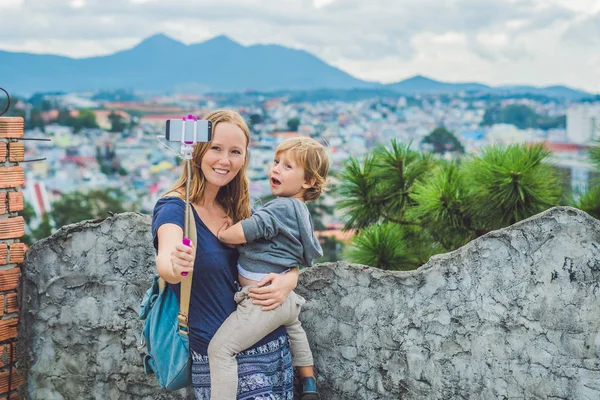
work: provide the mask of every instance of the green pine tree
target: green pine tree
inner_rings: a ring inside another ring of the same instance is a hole
[[[594,217],[600,220],[600,141],[596,141],[589,149],[588,154],[590,160],[595,167],[598,176],[590,181],[590,188],[576,201],[572,202],[572,205],[584,211]]]
[[[99,190],[91,190],[85,193],[80,192],[76,192],[65,194],[57,201],[52,204],[52,216],[56,224],[56,227],[59,228],[65,225],[92,219],[105,218],[112,214],[133,211],[131,207],[126,206],[127,201],[124,195],[120,190],[105,189]]]
[[[439,154],[445,154],[446,152],[464,154],[465,150],[463,146],[459,140],[454,134],[443,127],[439,127],[434,129],[430,134],[424,137],[421,143],[431,145],[433,148],[433,152]]]
[[[366,156],[362,163],[353,158],[348,161],[341,176],[339,208],[347,213],[345,229],[355,229],[357,233],[345,254],[350,261],[385,269],[400,270],[417,268],[435,254],[454,250],[471,240],[492,230],[508,226],[558,204],[561,194],[561,188],[555,170],[547,161],[549,154],[542,145],[489,146],[476,155],[450,162],[435,160],[429,156],[410,149],[410,145],[405,145],[392,141],[390,148],[378,148]]]

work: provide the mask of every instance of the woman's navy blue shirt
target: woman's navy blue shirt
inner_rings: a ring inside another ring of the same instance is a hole
[[[231,313],[237,309],[233,294],[238,290],[237,273],[237,264],[238,254],[236,249],[223,245],[201,220],[195,210],[193,210],[197,234],[196,252],[189,310],[190,346],[192,350],[203,355],[207,355],[207,349],[210,341],[220,326]],[[185,209],[185,202],[181,199],[169,196],[160,199],[155,206],[152,219],[152,230],[154,246],[158,252],[158,241],[157,232],[159,227],[166,223],[173,223],[184,229]],[[252,347],[264,344],[279,337],[287,332],[283,326],[268,335]],[[179,298],[180,284],[170,285]]]

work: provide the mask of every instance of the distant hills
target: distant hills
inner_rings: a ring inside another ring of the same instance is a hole
[[[478,83],[450,83],[437,81],[421,76],[416,76],[397,83],[385,85],[388,89],[403,93],[454,93],[466,91],[470,92],[489,93],[499,95],[507,95],[526,94],[543,96],[557,98],[579,99],[593,96],[590,93],[583,91],[559,85],[545,87],[525,86],[515,86],[507,85],[494,87]]]
[[[144,40],[133,48],[104,56],[77,59],[61,56],[0,51],[0,83],[14,94],[28,95],[38,92],[64,91],[69,92],[126,89],[155,93],[194,92],[234,92],[250,90],[265,92],[284,90],[308,90],[331,89],[339,90],[360,89],[377,89],[405,94],[422,93],[453,93],[464,91],[499,94],[528,94],[575,99],[589,97],[590,93],[562,86],[539,87],[527,86],[506,86],[492,87],[477,83],[450,83],[437,81],[421,76],[417,76],[392,84],[364,81],[326,63],[310,53],[277,45],[260,45],[244,46],[225,36],[219,36],[201,43],[186,45],[163,34],[157,34]]]

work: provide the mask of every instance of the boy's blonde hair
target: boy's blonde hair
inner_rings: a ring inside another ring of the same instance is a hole
[[[317,200],[326,189],[326,180],[329,169],[329,158],[324,146],[315,140],[309,137],[294,137],[285,140],[276,147],[275,156],[283,152],[289,151],[292,158],[304,168],[305,174],[304,179],[309,182],[314,179],[314,183],[311,188],[307,189],[304,194],[304,201],[312,201]]]

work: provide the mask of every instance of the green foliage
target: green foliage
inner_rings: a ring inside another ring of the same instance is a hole
[[[23,218],[26,224],[29,224],[35,215],[35,211],[32,205],[26,201],[24,203],[24,207],[20,214]]]
[[[406,243],[402,226],[394,223],[379,224],[371,225],[360,234],[353,239],[352,246],[347,251],[347,256],[354,262],[365,265],[374,266],[386,270],[405,270],[414,268],[409,263],[409,258],[406,248]]]
[[[588,191],[581,196],[575,203],[574,206],[586,212],[596,218],[600,220],[600,178],[596,177],[595,179],[591,179],[591,186]],[[596,141],[588,150],[589,159],[595,166],[598,174],[600,171],[600,141]]]
[[[375,150],[372,155],[365,157],[362,165],[356,158],[350,158],[346,163],[345,168],[340,177],[341,183],[338,189],[341,199],[337,207],[347,209],[349,217],[346,222],[345,229],[361,229],[379,221],[389,221],[400,222],[404,212],[411,201],[410,196],[413,185],[426,174],[435,163],[431,156],[410,149],[410,144],[402,144],[392,139],[391,148],[380,147]]]
[[[73,127],[75,132],[78,132],[82,129],[86,128],[90,129],[98,127],[93,110],[87,109],[83,109],[79,110],[79,115],[76,117],[71,116],[70,110],[63,110],[65,109],[59,111],[59,114],[57,118],[54,122],[61,125]]]
[[[29,118],[25,119],[24,124],[24,128],[27,129],[33,129],[38,128],[42,130],[44,129],[45,125],[45,123],[42,117],[40,109],[35,108],[31,110],[29,114]]]
[[[31,230],[31,234],[26,234],[20,239],[25,243],[30,246],[37,241],[47,237],[51,235],[53,231],[51,218],[49,214],[46,213],[43,217],[41,222],[37,228]],[[35,211],[31,204],[25,201],[23,211],[21,211],[21,215],[24,219],[27,226],[31,227],[31,222],[35,215]]]
[[[263,122],[263,116],[260,114],[254,113],[249,116],[250,125],[253,126],[262,122]]]
[[[287,121],[287,126],[289,130],[290,131],[294,131],[294,132],[298,131],[299,126],[301,121],[300,120],[299,118],[292,118]]]
[[[489,126],[495,124],[503,123],[515,125],[518,129],[537,128],[546,130],[556,128],[565,128],[566,124],[566,117],[562,116],[554,117],[539,115],[532,109],[526,105],[522,104],[512,104],[505,107],[493,106],[487,109],[484,115],[481,126]]]
[[[120,161],[115,152],[114,147],[108,147],[102,148],[98,146],[96,148],[96,159],[99,165],[101,172],[106,175],[111,175],[118,174],[122,176],[126,176],[128,174],[126,170],[121,166]]]
[[[439,154],[444,154],[447,152],[454,152],[464,154],[465,150],[463,146],[459,140],[454,134],[443,127],[439,127],[434,129],[430,134],[423,138],[421,144],[427,144],[433,146],[433,152]]]
[[[375,161],[373,156],[368,156],[364,159],[362,167],[358,160],[354,158],[350,158],[347,162],[344,170],[340,176],[341,183],[339,189],[339,193],[342,200],[338,203],[339,207],[347,210],[348,218],[345,225],[345,229],[357,229],[359,230],[372,224],[379,220],[381,211],[381,205],[379,201],[376,197],[375,189],[376,185],[373,175],[375,167]]]
[[[375,167],[371,178],[377,183],[374,193],[376,200],[383,212],[383,217],[387,219],[401,218],[405,210],[411,201],[410,196],[414,184],[426,174],[435,163],[430,156],[411,149],[410,143],[406,144],[399,143],[392,139],[390,149],[380,146],[374,152],[374,159]]]
[[[600,170],[600,141],[596,141],[592,147],[591,145],[588,151],[588,154],[591,161],[596,167],[599,172]]]
[[[561,197],[558,202],[559,205],[572,205],[573,201],[573,194],[571,182],[571,169],[567,167],[554,166],[554,168],[562,193]]]
[[[534,215],[558,204],[561,193],[558,178],[553,168],[548,164],[542,162],[551,154],[540,144],[535,146],[517,145],[504,146],[500,145],[490,146],[484,149],[479,156],[472,158],[466,167],[467,175],[470,184],[473,190],[472,202],[474,215],[485,230],[502,228]]]
[[[534,124],[537,117],[536,113],[528,106],[515,104],[503,108],[496,106],[487,109],[484,115],[481,125],[485,126],[489,126],[494,124],[503,123],[513,124],[520,129],[524,129],[529,127]]]
[[[460,172],[458,164],[455,163],[438,167],[429,179],[416,183],[412,197],[416,204],[410,211],[410,218],[416,221],[420,221],[421,226],[430,232],[445,250],[451,250],[465,244],[474,237],[474,231],[472,225],[472,214],[469,202],[471,194],[463,176]]]
[[[111,124],[110,132],[123,132],[128,126],[128,125],[124,118],[122,117],[118,114],[113,111],[108,116],[108,118]]]
[[[57,227],[61,227],[65,225],[91,219],[106,218],[112,213],[119,213],[133,210],[125,206],[126,200],[124,195],[120,190],[110,189],[104,189],[102,190],[92,190],[86,193],[77,192],[65,194],[57,201],[52,204],[52,215]]]
[[[355,159],[350,159],[341,175],[340,194],[343,199],[337,205],[347,216],[345,229],[356,229],[356,235],[346,253],[350,261],[386,269],[406,269],[418,267],[434,254],[454,250],[476,237],[527,218],[557,204],[561,195],[561,187],[554,167],[545,161],[550,153],[541,145],[533,146],[517,145],[487,147],[478,155],[451,163],[431,158],[412,150],[407,146],[393,141],[389,149],[379,148],[366,156],[362,164]]]
[[[77,132],[83,128],[98,128],[97,121],[96,123],[95,115],[93,111],[89,109],[81,109],[78,116],[75,120],[75,124],[74,127]]]
[[[575,208],[576,207],[584,211],[595,218],[600,219],[600,184],[596,184],[585,193],[581,196],[575,204]]]
[[[548,117],[540,116],[539,115],[537,127],[542,130],[557,129],[566,129],[566,115],[562,115],[560,116],[552,117],[546,116]]]
[[[42,220],[40,224],[37,228],[32,230],[32,238],[37,241],[50,236],[53,232],[51,221],[51,216],[47,213],[43,215]]]

